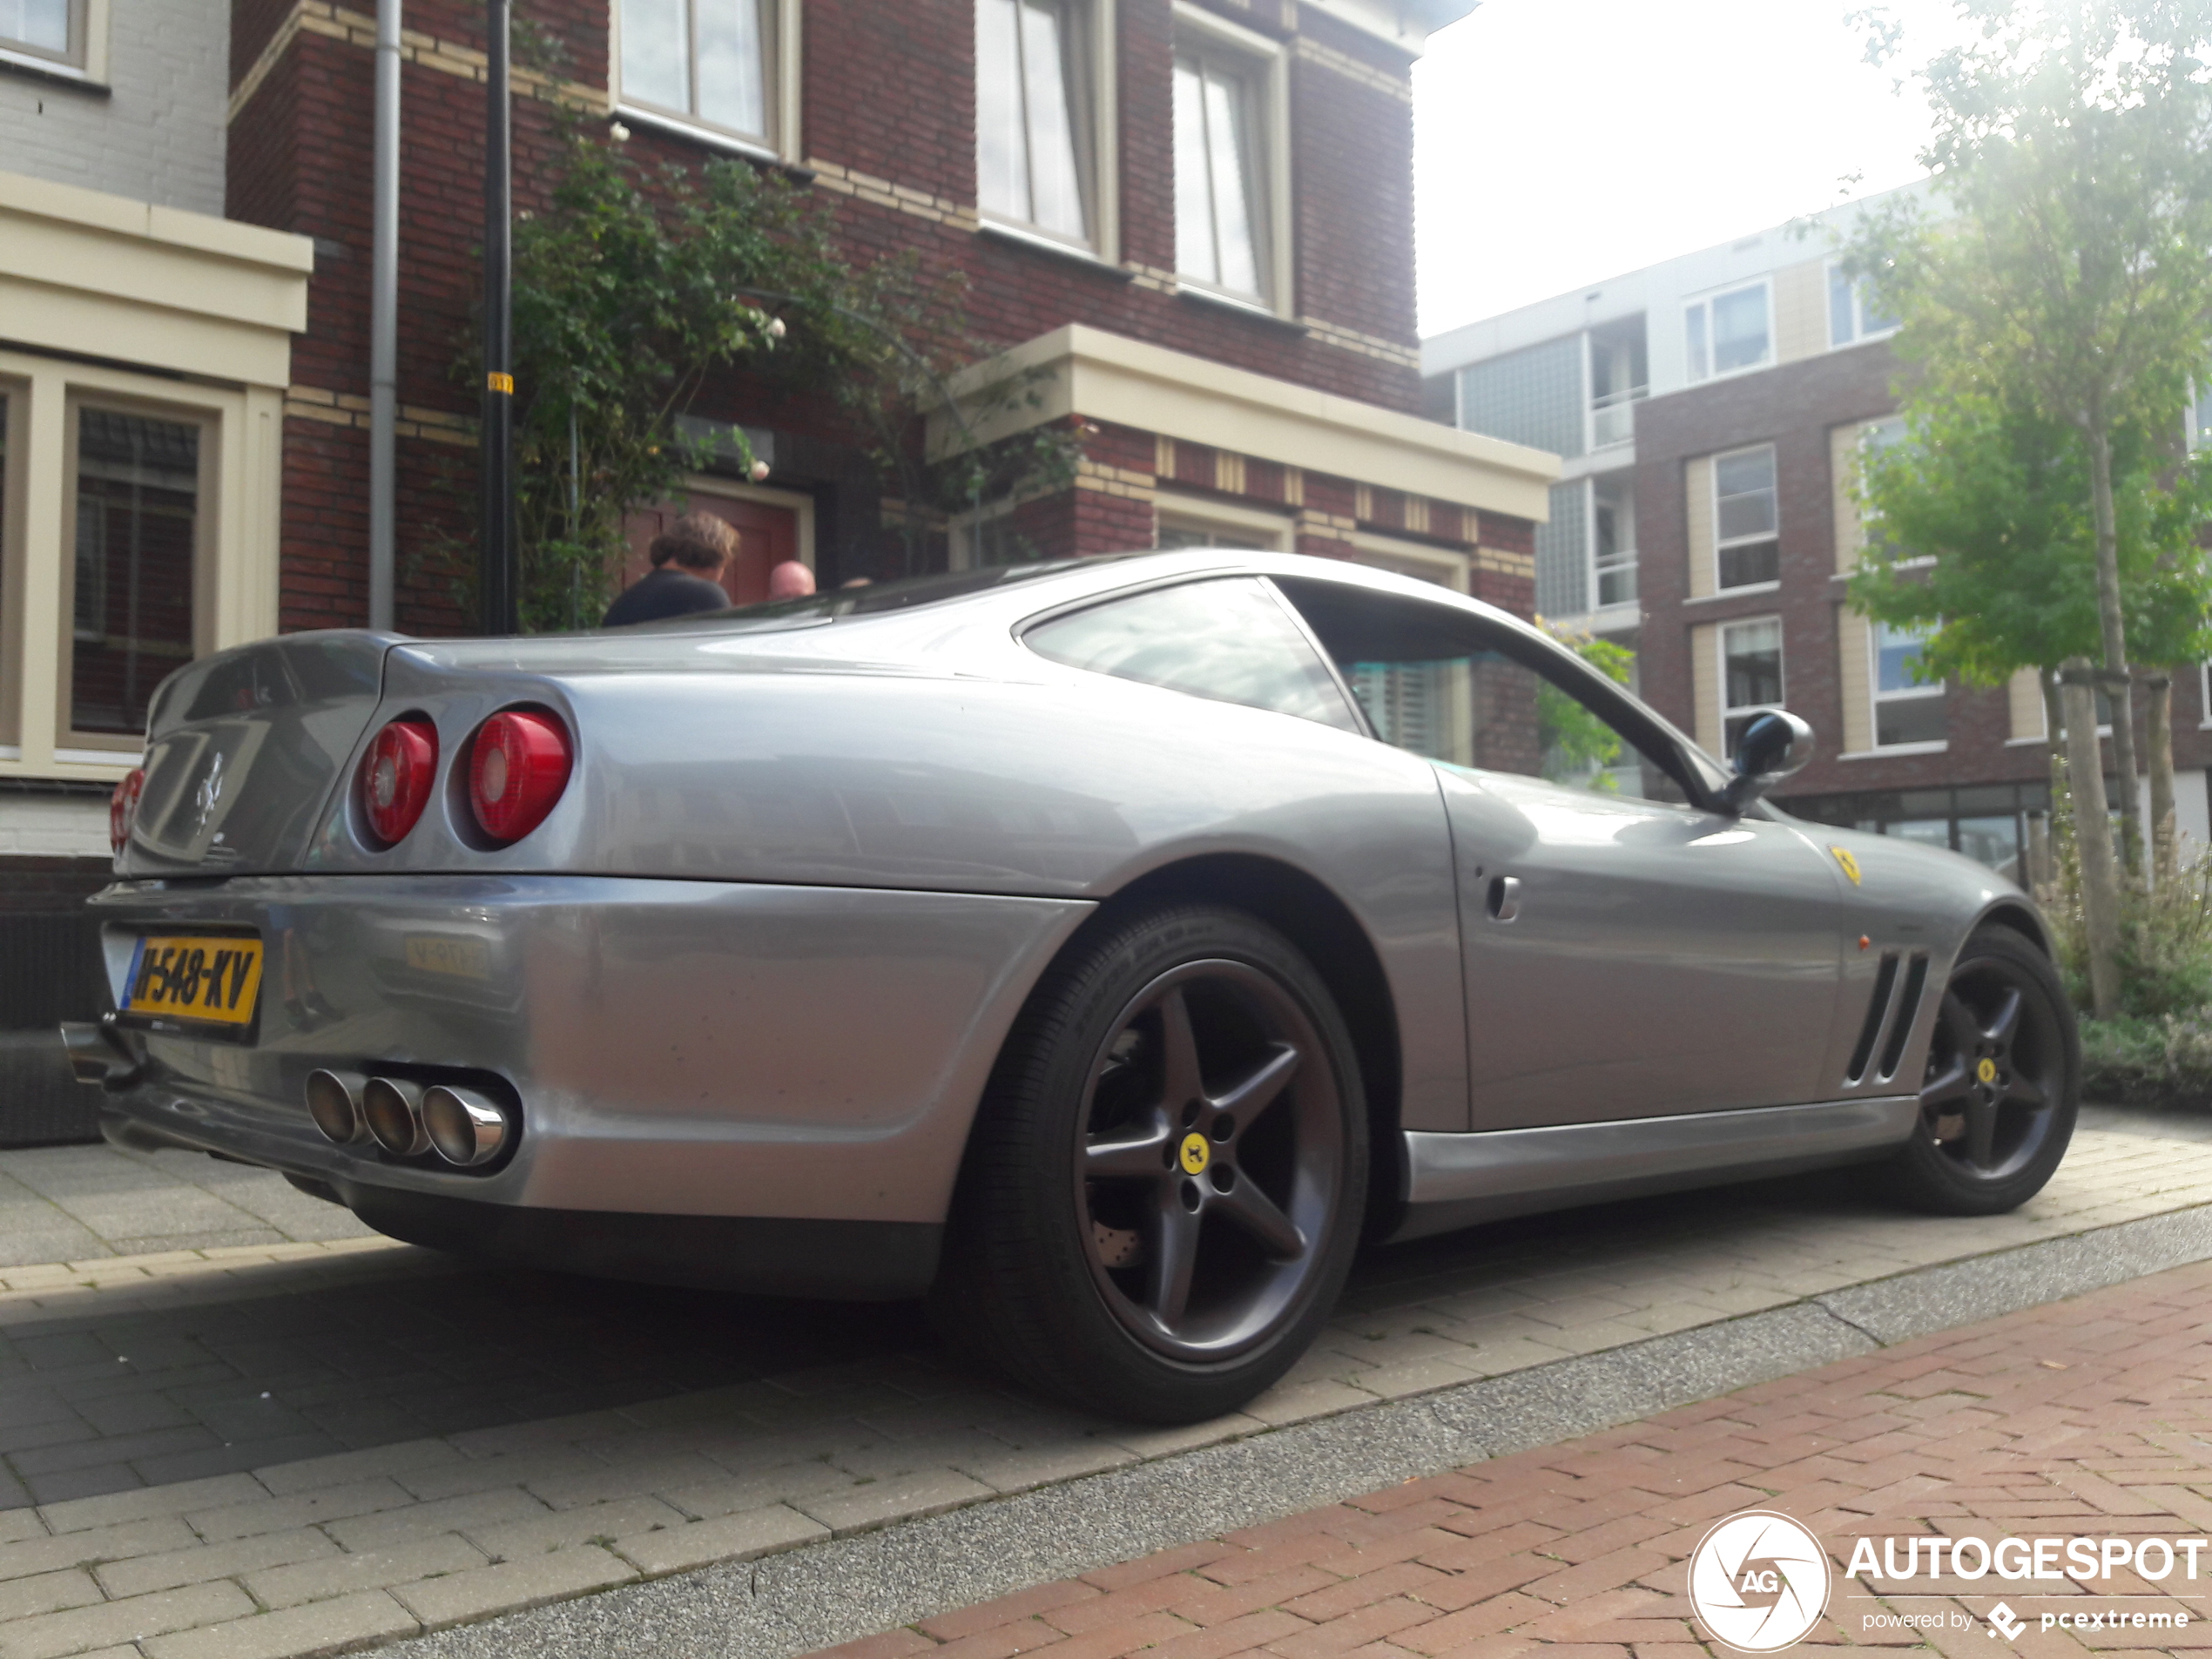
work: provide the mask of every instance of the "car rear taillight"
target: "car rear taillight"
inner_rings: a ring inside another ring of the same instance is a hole
[[[133,768],[116,786],[111,794],[110,811],[110,830],[111,850],[119,857],[128,846],[145,782],[145,773],[142,768]]]
[[[567,730],[557,716],[536,710],[508,710],[491,717],[477,732],[471,745],[469,799],[474,815],[486,835],[502,845],[519,840],[543,822],[563,792],[572,765],[572,747]]]
[[[431,794],[437,759],[437,738],[435,726],[425,718],[406,718],[389,722],[376,735],[363,762],[360,778],[363,813],[372,834],[383,847],[395,845],[410,832],[421,817]]]

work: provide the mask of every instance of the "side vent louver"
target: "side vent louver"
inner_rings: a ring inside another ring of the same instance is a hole
[[[1871,1080],[1886,1082],[1896,1074],[1913,1028],[1927,979],[1928,956],[1919,951],[1907,956],[1894,951],[1882,954],[1858,1041],[1854,1048],[1844,1084],[1850,1088]],[[1878,1068],[1874,1062],[1878,1049]]]
[[[1915,953],[1911,958],[1896,1015],[1892,1022],[1888,1039],[1883,1049],[1878,1077],[1885,1082],[1896,1074],[1916,1018],[1927,976],[1928,957],[1923,953]]]
[[[1854,1049],[1845,1081],[1848,1085],[1856,1085],[1864,1080],[1876,1045],[1887,1019],[1895,990],[1899,957],[1898,952],[1883,953],[1859,1039]]]

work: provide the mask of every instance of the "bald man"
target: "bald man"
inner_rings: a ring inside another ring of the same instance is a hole
[[[774,567],[769,574],[767,592],[770,601],[811,596],[816,592],[815,577],[811,568],[796,559],[784,561]]]

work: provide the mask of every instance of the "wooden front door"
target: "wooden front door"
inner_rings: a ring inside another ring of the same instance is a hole
[[[720,581],[735,604],[752,604],[766,598],[769,573],[777,564],[799,556],[798,514],[794,509],[745,499],[694,490],[682,507],[669,503],[631,514],[624,522],[630,552],[624,573],[624,588],[652,569],[648,550],[652,539],[684,512],[711,514],[729,523],[738,536],[738,552],[721,574]]]

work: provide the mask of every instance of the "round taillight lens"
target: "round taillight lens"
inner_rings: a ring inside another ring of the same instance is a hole
[[[388,723],[376,735],[363,762],[360,779],[363,813],[372,834],[384,846],[395,846],[410,832],[421,815],[431,794],[437,759],[437,739],[435,726],[424,718],[402,718]]]
[[[133,768],[116,786],[111,794],[110,811],[110,831],[111,849],[116,855],[122,855],[128,844],[145,784],[145,773],[142,768]]]
[[[477,731],[471,750],[469,799],[475,818],[485,834],[502,844],[518,840],[542,823],[563,792],[572,765],[572,750],[568,731],[557,717],[539,711],[509,710],[494,716]]]

